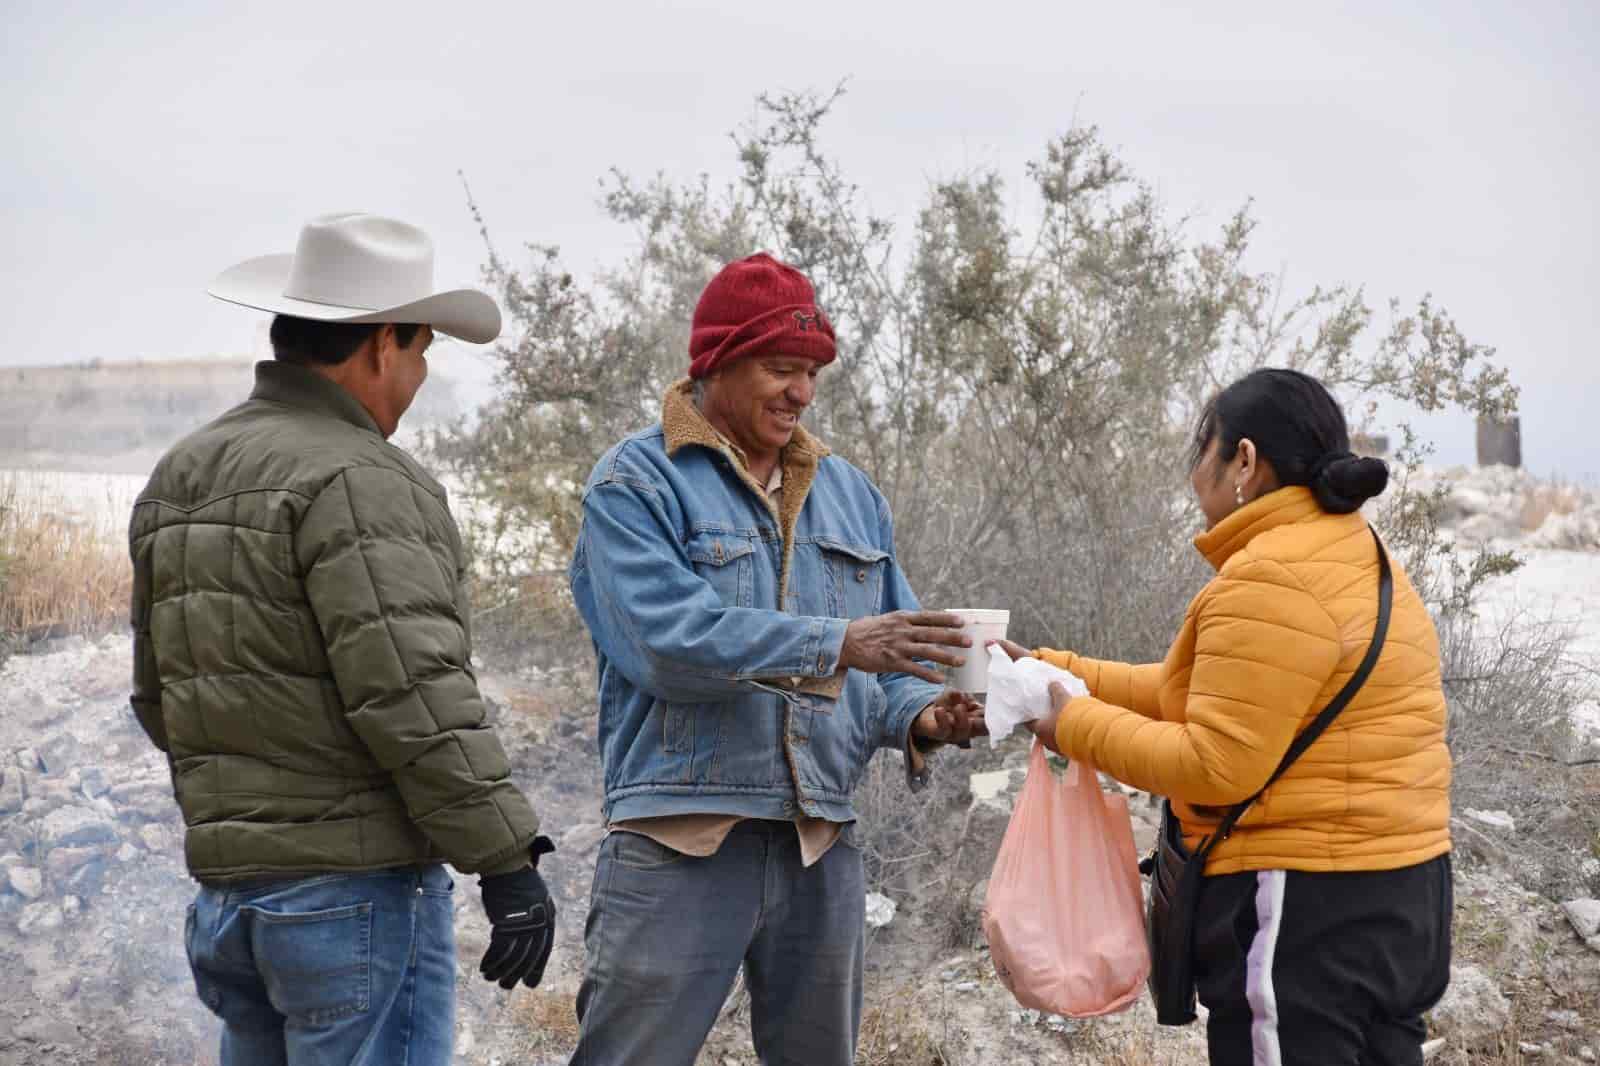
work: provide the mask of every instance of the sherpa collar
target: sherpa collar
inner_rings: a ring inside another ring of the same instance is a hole
[[[780,581],[779,604],[785,603],[793,549],[794,529],[816,476],[820,461],[831,453],[826,445],[799,425],[780,457],[783,476],[782,505],[775,509],[770,497],[749,471],[744,455],[723,438],[694,403],[692,381],[686,377],[668,388],[663,400],[661,421],[669,458],[685,447],[699,446],[724,455],[745,485],[772,511],[779,524],[783,540],[783,563]]]

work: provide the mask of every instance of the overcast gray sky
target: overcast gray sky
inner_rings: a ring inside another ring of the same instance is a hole
[[[203,287],[218,269],[250,255],[291,250],[301,220],[331,210],[372,210],[410,219],[434,233],[440,283],[474,282],[482,255],[455,173],[465,169],[503,252],[525,241],[557,244],[580,271],[626,252],[630,234],[606,222],[594,199],[607,167],[686,178],[732,174],[727,132],[749,118],[757,91],[851,85],[828,130],[829,143],[879,211],[909,222],[932,177],[988,166],[1020,186],[1025,162],[1074,121],[1095,124],[1174,209],[1212,226],[1248,197],[1259,216],[1256,268],[1287,269],[1291,285],[1361,282],[1374,306],[1431,292],[1473,339],[1495,346],[1524,390],[1524,445],[1530,467],[1586,480],[1600,476],[1592,407],[1600,400],[1596,182],[1600,175],[1600,4],[1546,2],[1095,4],[986,2],[637,3],[209,3],[13,5],[0,44],[0,92],[12,134],[0,161],[0,217],[11,253],[0,262],[0,365],[262,353],[265,317],[207,299]],[[1471,427],[1460,419],[1429,423],[1447,460],[1471,457]]]

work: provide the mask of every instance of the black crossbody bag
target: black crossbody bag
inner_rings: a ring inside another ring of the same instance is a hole
[[[1141,871],[1152,877],[1146,918],[1152,961],[1149,985],[1160,1025],[1185,1025],[1196,1019],[1196,993],[1193,964],[1194,923],[1205,864],[1214,847],[1229,837],[1240,818],[1325,730],[1368,680],[1385,643],[1392,609],[1393,581],[1390,560],[1376,530],[1371,530],[1380,562],[1379,611],[1374,635],[1366,655],[1346,685],[1308,727],[1298,735],[1265,785],[1254,795],[1230,809],[1213,834],[1205,838],[1191,855],[1185,846],[1180,822],[1173,812],[1170,801],[1165,802],[1158,841],[1152,855],[1141,863]]]

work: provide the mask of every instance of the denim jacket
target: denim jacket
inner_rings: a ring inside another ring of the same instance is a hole
[[[783,453],[784,494],[777,510],[693,404],[687,380],[668,390],[661,424],[625,439],[602,457],[585,487],[582,528],[569,575],[576,604],[590,631],[598,658],[599,742],[604,769],[605,815],[611,821],[675,814],[718,813],[788,820],[800,814],[837,821],[853,820],[852,792],[877,748],[905,749],[912,722],[941,689],[908,675],[840,671],[839,660],[847,620],[919,606],[893,555],[892,524],[886,500],[865,475],[800,428]],[[927,773],[908,775],[913,790],[924,785]]]

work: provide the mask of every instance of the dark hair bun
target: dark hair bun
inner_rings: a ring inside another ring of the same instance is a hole
[[[1312,479],[1310,486],[1317,501],[1324,511],[1335,514],[1346,514],[1355,512],[1368,500],[1381,494],[1387,486],[1389,478],[1389,468],[1382,459],[1342,455],[1331,458],[1318,469]]]

